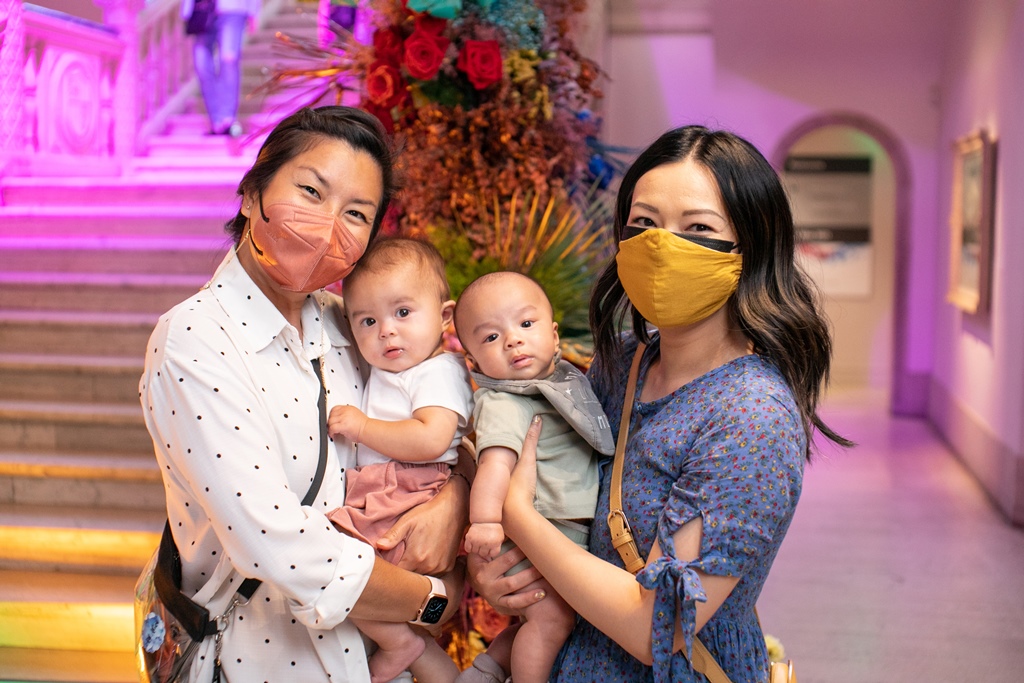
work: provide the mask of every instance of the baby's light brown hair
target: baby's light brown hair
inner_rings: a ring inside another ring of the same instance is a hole
[[[424,287],[433,283],[442,302],[450,299],[450,289],[447,279],[444,259],[435,247],[425,240],[403,237],[389,237],[376,240],[358,261],[355,267],[343,280],[342,289],[351,288],[364,274],[386,272],[403,265],[412,265],[422,274]]]

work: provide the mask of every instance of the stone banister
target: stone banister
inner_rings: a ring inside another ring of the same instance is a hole
[[[65,15],[27,6],[22,15],[24,47],[20,62],[22,74],[20,93],[15,93],[15,98],[22,103],[23,150],[9,170],[34,175],[61,174],[70,160],[77,159],[77,164],[99,174],[116,173],[120,168],[120,161],[130,154],[125,134],[118,129],[118,82],[122,75],[125,44],[112,28],[81,20],[69,20]]]
[[[180,14],[181,0],[151,0],[138,15],[136,23],[138,47],[137,102],[136,126],[138,144],[162,131],[169,116],[180,111],[186,101],[197,93],[197,84],[192,65],[192,41],[184,32]]]
[[[168,117],[182,110],[187,100],[198,92],[192,65],[192,45],[180,16],[181,0],[92,0],[103,12],[103,25],[15,0],[0,0],[0,175],[118,175],[131,169],[130,160],[146,146],[147,139],[163,131]],[[266,0],[260,20],[278,11],[281,0]]]

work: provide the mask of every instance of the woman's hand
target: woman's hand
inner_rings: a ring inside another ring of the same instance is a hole
[[[546,596],[541,588],[542,578],[539,572],[532,566],[511,576],[504,576],[505,572],[525,559],[523,552],[514,547],[492,560],[487,560],[476,554],[470,554],[467,558],[467,567],[471,586],[500,613],[505,614],[519,615],[525,608],[538,602]]]
[[[503,523],[506,534],[515,541],[516,535],[509,527],[519,527],[531,517],[539,515],[534,508],[536,488],[536,450],[543,419],[539,416],[534,416],[523,442],[518,461],[513,470],[509,487],[503,507]]]
[[[454,475],[435,497],[405,513],[385,535],[378,540],[377,548],[388,551],[404,541],[405,550],[397,566],[424,575],[440,575],[452,571],[462,539],[462,532],[468,524],[469,488],[464,477]]]

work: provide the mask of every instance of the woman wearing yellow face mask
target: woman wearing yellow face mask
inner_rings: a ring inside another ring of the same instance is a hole
[[[621,181],[615,221],[618,252],[597,283],[589,312],[597,349],[590,380],[620,440],[621,484],[606,466],[588,553],[570,544],[533,509],[532,449],[524,447],[504,509],[504,530],[581,617],[552,672],[552,682],[641,681],[705,682],[690,661],[702,642],[732,683],[764,683],[769,659],[753,607],[794,513],[814,429],[839,444],[851,445],[820,421],[815,410],[829,370],[832,341],[811,284],[795,264],[793,216],[776,173],[753,146],[733,134],[692,126],[669,131],[640,155]],[[513,611],[538,597],[520,582],[500,575],[520,558],[510,553],[487,563],[470,563],[476,587],[500,607]],[[630,370],[636,365],[635,395],[630,399]]]

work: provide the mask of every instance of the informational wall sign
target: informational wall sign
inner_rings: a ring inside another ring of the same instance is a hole
[[[873,262],[873,252],[871,236],[872,186],[871,161],[870,157],[790,156],[786,161],[783,179],[790,198],[797,232],[797,256],[800,264],[826,295],[842,297],[866,297],[871,294]]]

